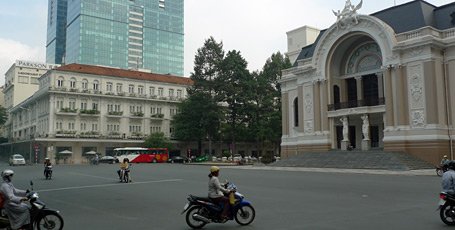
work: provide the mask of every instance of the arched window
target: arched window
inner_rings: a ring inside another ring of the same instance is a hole
[[[63,76],[59,76],[57,80],[57,86],[58,88],[62,88],[64,85],[64,80]]]
[[[298,102],[298,98],[295,98],[294,101],[294,127],[298,127],[299,125],[299,113]]]
[[[88,89],[88,83],[87,79],[83,79],[82,82],[82,88],[84,89]]]
[[[74,77],[70,79],[70,88],[74,89],[75,87],[76,89],[76,80]]]
[[[99,84],[98,80],[94,80],[93,85],[93,89],[94,91],[98,91],[99,89]]]

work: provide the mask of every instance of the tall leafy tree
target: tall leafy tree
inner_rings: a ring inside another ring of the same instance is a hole
[[[199,48],[195,57],[194,64],[194,70],[189,77],[193,80],[194,84],[188,91],[190,95],[196,92],[208,92],[213,93],[214,87],[214,80],[219,74],[219,66],[223,60],[225,54],[223,48],[223,43],[221,42],[218,43],[213,37],[209,37],[204,43],[203,47]]]
[[[249,94],[251,94],[249,80],[251,79],[249,71],[247,69],[247,62],[241,55],[239,51],[234,50],[228,52],[220,67],[220,74],[215,80],[216,84],[217,100],[226,104],[226,110],[225,119],[228,125],[227,134],[235,148],[235,145],[238,134],[244,133],[246,127],[244,126],[246,117],[246,105],[248,101]]]
[[[193,71],[190,76],[194,84],[187,89],[189,96],[188,101],[182,104],[180,111],[180,115],[174,117],[175,138],[186,141],[198,140],[198,151],[201,152],[202,144],[202,140],[208,137],[209,143],[209,150],[211,153],[211,142],[214,136],[218,131],[220,116],[220,109],[214,100],[215,90],[214,92],[215,84],[214,80],[219,74],[219,67],[223,60],[224,56],[223,44],[217,42],[213,37],[209,37],[204,43],[203,47],[199,48],[195,57]]]
[[[213,136],[217,132],[221,115],[217,103],[206,93],[198,92],[193,94],[179,105],[179,113],[175,115],[171,125],[174,127],[174,137],[179,140],[188,142],[191,141],[198,141],[198,150],[201,154],[202,140],[209,136]]]
[[[250,128],[251,136],[255,137],[255,140],[263,153],[266,146],[267,147],[271,147],[278,148],[281,140],[282,131],[281,126],[281,90],[278,81],[282,75],[282,70],[289,68],[292,66],[288,58],[279,52],[272,55],[266,62],[261,72],[257,73],[257,72],[252,75],[255,81],[252,100],[250,114],[252,118],[249,126]]]
[[[173,146],[172,145],[171,141],[166,137],[164,133],[160,132],[156,133],[153,133],[146,138],[144,142],[144,146],[150,148],[165,148],[172,149]]]

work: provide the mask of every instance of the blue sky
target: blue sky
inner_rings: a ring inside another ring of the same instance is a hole
[[[193,68],[194,56],[197,50],[209,36],[213,36],[218,41],[223,41],[225,51],[236,49],[240,51],[249,64],[249,70],[261,69],[267,58],[273,53],[279,51],[283,53],[287,51],[286,32],[305,25],[323,29],[329,27],[336,21],[336,17],[332,14],[332,10],[343,9],[346,0],[204,0],[185,0],[185,76],[189,76]],[[47,11],[48,0],[0,0],[0,76],[0,86],[4,83],[4,74],[17,59],[44,62],[45,54]],[[363,7],[358,11],[362,14],[370,14],[392,6],[409,2],[409,0],[363,0]],[[449,0],[427,0],[437,7],[454,1]],[[358,4],[361,0],[351,0],[352,4]]]

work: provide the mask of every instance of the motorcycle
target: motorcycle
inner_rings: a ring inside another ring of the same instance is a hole
[[[120,182],[122,182],[127,183],[132,182],[130,169],[131,167],[131,163],[129,167],[129,168],[125,170],[126,169],[120,169],[119,172]]]
[[[443,222],[447,225],[451,226],[455,225],[455,194],[450,194],[446,192],[441,192],[439,197],[440,197],[439,205],[440,217]]]
[[[201,197],[190,195],[187,197],[188,203],[184,207],[184,209],[181,214],[186,213],[186,222],[192,229],[199,229],[210,223],[225,223],[227,220],[221,218],[223,207],[215,203],[209,197]],[[244,199],[243,195],[237,192],[236,186],[232,183],[227,182],[224,186],[231,191],[230,196],[230,201],[231,205],[228,217],[229,221],[235,219],[236,222],[241,225],[248,225],[253,222],[255,215],[255,210],[250,202]]]
[[[33,192],[33,182],[30,182],[31,187],[31,191],[26,194],[27,199],[30,204],[30,223],[27,229],[31,230],[35,229],[39,230],[44,229],[54,230],[59,230],[63,229],[64,223],[63,219],[58,210],[50,209],[46,207],[45,203],[40,200],[37,192]],[[3,209],[0,209],[0,228],[5,228],[10,229],[10,223],[8,218]]]
[[[45,166],[44,175],[45,175],[45,179],[47,180],[52,178],[52,172],[53,174],[52,167],[50,164],[49,166]]]

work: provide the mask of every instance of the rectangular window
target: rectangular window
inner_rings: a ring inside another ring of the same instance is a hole
[[[116,91],[117,93],[122,92],[123,92],[122,89],[122,84],[117,84],[116,87]]]
[[[177,98],[182,98],[182,90],[177,90]]]
[[[174,89],[169,89],[169,97],[174,97]]]
[[[98,103],[97,102],[93,102],[92,105],[92,110],[98,110]]]
[[[87,110],[87,102],[86,101],[82,101],[81,104],[81,108],[79,109],[83,110]]]
[[[70,88],[76,88],[76,81],[72,80],[70,82]]]
[[[62,109],[63,107],[63,100],[61,99],[59,100],[57,100],[57,106],[56,104],[57,109]]]
[[[149,93],[151,96],[155,95],[155,87],[150,87],[149,89]]]
[[[115,105],[114,106],[114,111],[119,112],[121,111],[121,108],[119,104]]]
[[[134,85],[129,85],[128,92],[130,93],[134,93]]]
[[[86,123],[81,123],[81,129],[80,127],[81,131],[85,131],[86,129]]]
[[[19,84],[20,83],[24,83],[28,84],[29,82],[29,77],[25,76],[19,76],[18,79]]]
[[[143,95],[144,93],[144,87],[142,86],[138,86],[138,93],[139,95]]]
[[[162,97],[163,95],[163,88],[158,88],[158,96]]]
[[[69,108],[73,110],[76,109],[76,100],[74,99],[70,99],[69,104]]]
[[[34,77],[31,77],[30,79],[30,83],[33,84],[39,84],[39,82],[38,78]]]

